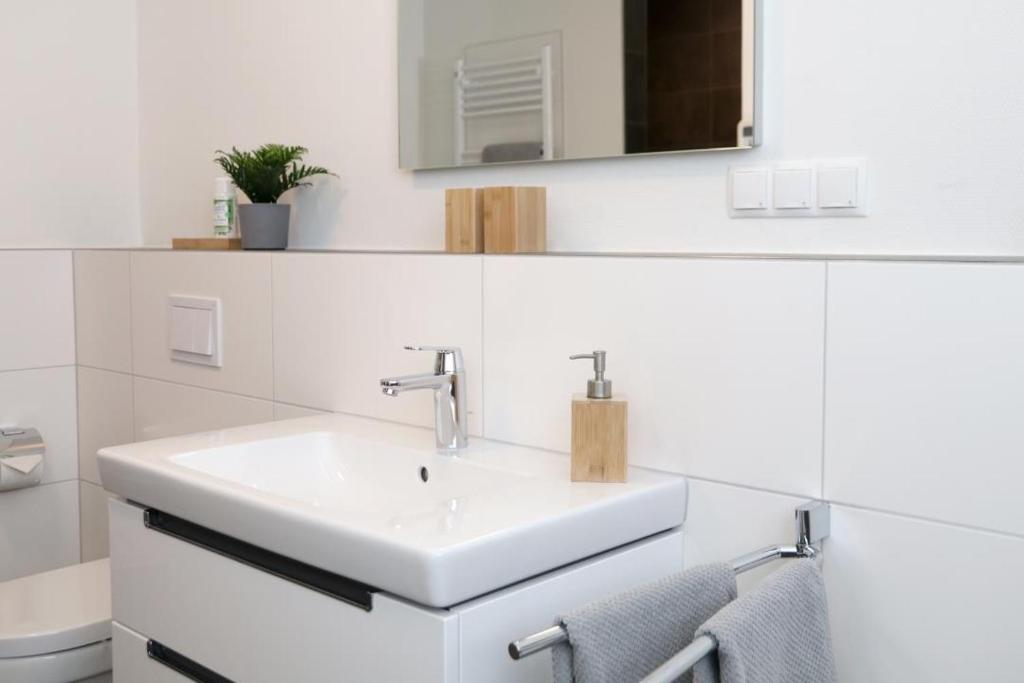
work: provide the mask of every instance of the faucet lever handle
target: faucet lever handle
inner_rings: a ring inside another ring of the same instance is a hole
[[[410,345],[405,345],[404,348],[411,351],[426,351],[435,353],[435,371],[439,374],[457,372],[463,370],[464,365],[461,347],[450,346]]]

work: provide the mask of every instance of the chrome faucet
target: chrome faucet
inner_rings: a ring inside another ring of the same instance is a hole
[[[435,425],[436,444],[439,450],[452,451],[464,448],[468,445],[466,401],[466,383],[464,365],[461,349],[453,347],[405,346],[407,350],[435,352],[434,371],[429,373],[381,379],[380,384],[384,395],[395,396],[406,391],[424,389],[432,389],[434,393]]]

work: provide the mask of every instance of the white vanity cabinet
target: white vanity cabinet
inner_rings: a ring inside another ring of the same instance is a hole
[[[335,681],[358,682],[487,683],[503,681],[551,681],[550,656],[545,653],[513,663],[507,652],[508,642],[549,626],[558,612],[676,571],[682,564],[681,532],[669,531],[446,609],[427,608],[381,591],[373,592],[366,609],[197,544],[145,526],[143,507],[111,500],[110,513],[114,632],[115,683],[199,681],[249,683]],[[174,670],[183,665],[192,678]]]

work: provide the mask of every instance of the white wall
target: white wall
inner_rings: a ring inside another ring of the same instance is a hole
[[[1018,408],[1024,401],[1019,350],[1024,342],[1024,323],[1006,312],[1024,307],[1024,265],[654,257],[507,257],[388,254],[229,254],[152,252],[76,252],[79,348],[79,370],[82,445],[159,437],[333,410],[431,427],[433,407],[428,393],[391,398],[379,394],[378,377],[428,368],[430,358],[401,350],[402,343],[460,344],[467,359],[471,434],[562,451],[568,450],[570,394],[582,390],[588,368],[567,361],[568,354],[604,346],[617,392],[630,400],[630,462],[685,474],[691,482],[685,539],[687,564],[731,558],[764,545],[791,541],[794,507],[810,497],[833,501],[833,532],[826,544],[825,569],[841,681],[929,681],[950,678],[1015,682],[1024,663],[1017,617],[1024,607],[1018,584],[1024,561],[1024,518],[1017,485],[1024,471],[1017,456],[1024,439]],[[181,290],[225,300],[223,371],[167,361],[165,297]],[[102,348],[87,339],[99,320],[109,331]],[[747,588],[773,566],[742,579]],[[83,479],[92,455],[83,451]],[[437,309],[437,300],[464,304]]]
[[[140,245],[138,186],[136,23],[135,0],[33,0],[29,2],[0,1],[0,81],[4,90],[0,102],[0,207],[0,247],[33,246]]]
[[[340,190],[307,193],[298,214],[293,243],[308,247],[432,249],[443,246],[443,187],[491,184],[544,184],[549,186],[549,242],[553,250],[950,254],[1024,254],[1024,232],[1018,229],[1024,210],[1024,167],[1013,139],[1024,121],[1024,83],[1006,67],[1024,60],[1024,45],[1017,35],[1024,20],[1024,5],[1013,0],[931,4],[926,13],[912,0],[869,0],[847,3],[807,0],[765,0],[764,146],[752,151],[420,173],[397,171],[396,3],[349,0],[182,0],[139,5],[141,95],[143,221],[146,244],[167,244],[172,235],[208,233],[213,149],[233,144],[252,145],[276,139],[310,146],[310,158],[341,173]],[[728,164],[861,154],[869,159],[871,216],[865,219],[729,220],[724,209]]]
[[[74,317],[71,252],[65,251],[0,251],[0,308],[17,313],[19,324],[8,328],[0,338],[0,427],[37,427],[47,444],[44,475],[40,486],[0,493],[0,581],[79,562],[80,557]]]

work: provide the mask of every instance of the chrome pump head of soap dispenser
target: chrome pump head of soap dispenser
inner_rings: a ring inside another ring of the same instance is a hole
[[[607,352],[603,350],[596,350],[589,354],[578,354],[569,356],[570,360],[591,359],[595,362],[593,364],[595,377],[587,381],[587,397],[595,399],[608,399],[612,398],[612,381],[604,376],[606,365],[606,358]]]

